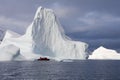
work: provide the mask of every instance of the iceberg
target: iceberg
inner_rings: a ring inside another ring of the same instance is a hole
[[[91,56],[90,54],[88,59],[95,59],[108,60],[119,60],[120,58],[120,54],[118,53],[114,50],[105,48],[102,46],[97,49],[93,51],[92,55]]]
[[[20,48],[20,54],[25,57],[26,60],[32,60],[39,59],[41,57],[46,57],[52,59],[58,60],[69,59],[86,59],[87,55],[86,48],[87,50],[88,44],[84,43],[85,42],[75,41],[71,40],[68,36],[65,35],[64,31],[59,22],[53,11],[54,10],[43,8],[44,7],[39,7],[36,13],[32,23],[28,26],[28,29],[27,29],[25,34],[21,36],[13,32],[9,31],[8,30],[0,46],[0,48],[9,45],[14,45],[19,48]],[[1,52],[0,54],[1,56]]]

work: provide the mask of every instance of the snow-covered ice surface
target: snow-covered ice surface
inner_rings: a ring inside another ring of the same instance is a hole
[[[17,47],[13,45],[10,45],[0,48],[0,61],[4,61],[17,60],[23,60],[24,58],[20,53],[20,49]]]
[[[116,60],[120,59],[120,54],[118,53],[114,50],[108,49],[101,46],[102,47],[100,47],[97,49],[93,51],[92,55],[89,55],[89,59],[100,59],[104,60],[105,59],[110,60],[115,59],[113,60],[117,59]]]
[[[26,58],[27,60],[31,60],[38,59],[38,58],[44,56],[53,59],[57,60],[70,59],[86,59],[86,50],[88,46],[86,43],[78,41],[73,41],[68,37],[65,35],[64,31],[59,23],[59,22],[53,11],[51,9],[47,9],[45,8],[39,7],[36,13],[33,21],[28,28],[26,32],[23,36],[19,37],[19,35],[13,32],[9,31],[8,30],[0,46],[0,48],[5,46],[13,44],[19,48],[20,48],[20,54]],[[2,54],[1,52],[0,55]]]
[[[9,38],[16,38],[21,36],[21,35],[17,33],[10,30],[7,30],[5,33],[4,39]]]

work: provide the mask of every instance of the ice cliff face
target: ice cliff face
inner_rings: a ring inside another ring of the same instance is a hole
[[[6,36],[10,34],[9,33],[7,34],[2,43],[0,47],[6,46],[10,44],[12,44],[20,48],[21,55],[23,55],[26,59],[31,60],[33,60],[39,58],[41,56],[45,56],[54,59],[58,60],[67,59],[86,59],[86,49],[88,46],[87,44],[83,42],[73,41],[68,38],[64,33],[64,31],[58,21],[54,13],[51,9],[47,9],[45,8],[39,7],[37,11],[33,21],[29,27],[24,35],[18,38],[14,37],[12,37]],[[12,35],[11,33],[10,35]]]
[[[92,55],[89,56],[89,59],[109,59],[107,60],[114,59],[120,59],[120,54],[115,51],[116,50],[107,49],[101,46],[102,47],[100,47],[97,49],[93,51]]]

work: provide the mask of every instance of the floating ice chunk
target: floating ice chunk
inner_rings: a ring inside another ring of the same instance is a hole
[[[67,59],[63,59],[65,60],[61,60],[61,62],[73,62],[75,60]]]

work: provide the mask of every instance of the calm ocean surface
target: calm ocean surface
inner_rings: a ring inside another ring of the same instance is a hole
[[[38,61],[28,62],[30,61],[12,62],[0,62],[0,80],[120,80],[120,61],[106,60],[107,61],[103,60],[99,61],[95,60],[81,60],[83,61],[66,62],[58,62],[50,61],[46,62],[42,61],[42,62]]]

